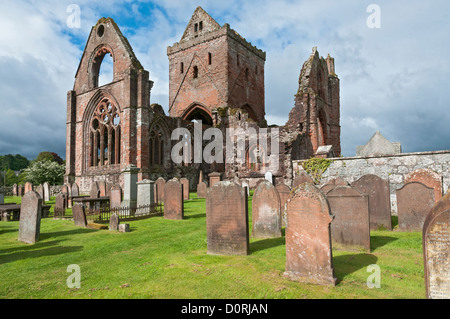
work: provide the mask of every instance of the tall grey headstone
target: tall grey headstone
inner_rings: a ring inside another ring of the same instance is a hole
[[[136,207],[137,201],[137,186],[138,178],[137,173],[138,175],[139,169],[134,165],[128,165],[122,172],[124,176],[124,183],[123,196],[122,207]]]
[[[30,190],[23,196],[21,206],[20,212],[19,233],[18,240],[30,244],[35,244],[39,239],[40,231],[40,227],[42,212],[42,200],[37,192]]]
[[[43,184],[44,194],[43,200],[46,202],[50,201],[50,186],[48,182],[46,182]]]
[[[144,214],[149,211],[150,208],[148,207],[144,209],[138,207],[154,205],[155,200],[154,195],[154,181],[150,180],[143,180],[137,183],[137,205],[138,209],[136,211],[136,215]]]

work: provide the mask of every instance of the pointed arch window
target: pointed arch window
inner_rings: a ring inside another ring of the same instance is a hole
[[[158,165],[163,165],[164,153],[164,134],[160,126],[158,125],[154,127],[150,133],[149,150],[149,158],[150,164],[151,166]]]
[[[104,166],[111,165],[116,165],[120,164],[121,150],[120,152],[121,147],[120,143],[121,139],[120,114],[118,108],[106,98],[100,102],[95,110],[91,120],[89,139],[89,158],[88,162],[90,167]]]

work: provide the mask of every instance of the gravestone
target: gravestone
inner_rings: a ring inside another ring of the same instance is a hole
[[[22,185],[18,185],[18,196],[21,197],[24,195],[24,186]]]
[[[207,188],[207,186],[205,182],[200,182],[197,186],[197,197],[200,198],[206,198]]]
[[[65,200],[65,207],[68,208],[69,208],[69,187],[67,185],[63,185],[61,188],[61,192],[64,196]]]
[[[18,196],[18,188],[17,184],[14,184],[13,187],[13,196]]]
[[[109,229],[111,231],[118,231],[119,229],[119,223],[120,225],[119,217],[117,213],[113,213],[110,218]]]
[[[181,178],[180,181],[183,187],[183,198],[184,200],[188,200],[190,199],[189,188],[189,180],[186,178]]]
[[[110,194],[110,208],[112,209],[121,207],[122,199],[122,190],[120,186],[118,185],[114,185],[111,187]]]
[[[280,197],[280,204],[282,219],[282,226],[285,226],[286,224],[286,206],[287,200],[291,191],[291,189],[285,184],[279,184],[281,185],[277,185],[276,188]]]
[[[156,197],[157,203],[161,204],[162,203],[164,202],[164,189],[166,182],[164,178],[161,177],[157,179],[155,183],[156,187]]]
[[[248,218],[247,195],[244,189],[239,185],[230,181],[222,181],[209,188],[207,193],[206,202],[207,249],[207,254],[220,255],[249,255],[249,239]]]
[[[396,191],[397,201],[398,222],[399,230],[406,231],[421,231],[426,217],[435,202],[434,197],[434,189],[430,188],[419,182],[411,182],[406,184],[401,188]]]
[[[98,181],[97,184],[100,192],[99,196],[102,197],[108,196],[107,195],[106,186],[106,182],[104,181]]]
[[[293,184],[293,188],[297,187],[298,186],[303,183],[309,183],[314,184],[314,181],[309,174],[308,174],[304,171],[300,171],[298,175],[295,178]]]
[[[429,169],[418,169],[406,175],[404,179],[405,184],[411,182],[419,182],[429,187],[434,189],[435,202],[438,202],[442,198],[443,186],[442,177],[435,172]]]
[[[172,220],[180,220],[184,218],[184,214],[183,191],[183,187],[181,183],[176,179],[171,179],[165,184],[164,193],[164,218]]]
[[[433,206],[426,218],[422,232],[422,240],[424,267],[424,274],[426,290],[426,297],[429,299],[450,299],[450,193],[447,193],[444,197]]]
[[[208,175],[209,177],[209,186],[212,187],[221,180],[221,176],[222,174],[217,172],[213,172]]]
[[[136,207],[137,199],[137,186],[138,178],[137,173],[138,175],[139,169],[135,165],[131,164],[122,171],[124,180],[123,199],[122,203],[122,207]]]
[[[346,181],[339,177],[338,178],[332,179],[328,181],[328,182],[321,186],[321,190],[325,195],[331,190],[337,186],[347,186],[350,184],[346,182]]]
[[[124,224],[119,224],[119,232],[124,233],[130,232],[130,224],[126,223]]]
[[[281,231],[282,225],[280,203],[280,197],[274,185],[270,181],[266,180],[261,182],[255,191],[252,201],[252,237],[257,238],[275,238],[283,236],[282,235]]]
[[[68,192],[67,201],[67,208],[72,208],[72,202],[71,198],[72,194],[72,185],[70,184],[65,184],[67,187]]]
[[[274,184],[274,178],[272,173],[270,172],[266,172],[265,175],[265,180],[269,181],[270,183]]]
[[[19,231],[18,240],[30,244],[34,244],[39,240],[40,230],[41,217],[42,213],[42,200],[39,195],[39,194],[32,190],[29,191],[23,196],[21,204],[20,213]]]
[[[86,217],[85,208],[83,204],[79,202],[74,201],[72,206],[73,206],[72,210],[73,214],[73,218],[75,226],[86,228],[87,226],[87,221]]]
[[[136,215],[147,214],[151,211],[150,205],[151,206],[155,205],[154,204],[154,181],[148,180],[141,180],[143,181],[137,183],[137,206]]]
[[[92,185],[90,193],[90,198],[96,199],[100,197],[100,190],[97,182],[94,182]]]
[[[372,174],[368,174],[363,176],[351,184],[352,187],[360,192],[369,196],[369,205],[370,227],[371,230],[376,230],[381,227],[392,231],[391,211],[390,194],[389,181]]]
[[[39,195],[43,201],[44,204],[45,201],[45,193],[44,195],[45,191],[44,188],[42,184],[40,184],[36,189],[36,191]]]
[[[330,209],[334,219],[331,224],[331,235],[334,248],[339,247],[358,250],[363,249],[370,253],[370,231],[369,208],[369,195],[363,194],[349,186],[338,186],[327,193],[326,197],[329,203]]]
[[[250,189],[249,185],[248,180],[243,180],[241,184],[241,187],[245,188],[247,195],[248,196],[250,196]]]
[[[43,198],[44,202],[46,202],[50,201],[50,187],[48,182],[45,182],[43,185],[44,192],[44,196]]]
[[[74,196],[78,196],[80,195],[79,191],[79,187],[75,182],[73,185],[72,183],[71,191],[72,189],[71,195]]]
[[[0,193],[0,204],[4,204],[4,194]]]
[[[56,196],[54,210],[54,218],[57,218],[62,217],[65,215],[66,203],[66,194],[61,193]]]
[[[301,282],[333,286],[337,283],[334,275],[330,227],[333,217],[330,213],[328,201],[321,191],[311,183],[304,183],[293,189],[287,203],[286,248],[286,265],[284,275],[292,280]]]
[[[28,182],[26,182],[24,188],[24,194],[25,194],[30,191],[33,191],[33,187],[32,183]]]

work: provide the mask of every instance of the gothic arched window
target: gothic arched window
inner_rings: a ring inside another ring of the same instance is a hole
[[[255,144],[255,145],[249,147],[249,148],[246,155],[246,164],[248,169],[255,172],[263,172],[263,174],[266,170],[266,166],[268,166],[268,163],[266,163],[266,151],[259,145]]]
[[[95,110],[91,120],[90,128],[89,141],[90,148],[89,153],[89,167],[112,165],[120,164],[120,159],[121,155],[120,148],[121,134],[119,109],[106,98],[100,102]]]
[[[163,165],[164,151],[164,135],[162,130],[157,124],[152,130],[150,133],[149,154],[150,165]]]

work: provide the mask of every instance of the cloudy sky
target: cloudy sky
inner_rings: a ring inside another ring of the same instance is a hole
[[[315,45],[324,58],[329,52],[335,59],[336,71],[341,81],[341,142],[344,156],[355,156],[356,145],[364,145],[377,130],[392,142],[401,142],[403,152],[450,150],[450,42],[449,1],[397,1],[357,0],[333,1],[329,0],[309,1],[292,0],[276,1],[236,1],[232,0],[204,1],[173,0],[167,1],[75,1],[33,1],[1,0],[0,6],[0,154],[21,154],[33,160],[40,151],[53,151],[65,159],[66,92],[72,89],[77,68],[91,28],[102,17],[113,17],[132,46],[136,55],[155,83],[151,102],[161,104],[167,112],[168,100],[168,61],[165,48],[179,41],[195,8],[200,5],[221,25],[227,23],[249,41],[267,53],[265,73],[266,113],[269,124],[284,124],[293,105],[301,68]],[[110,67],[106,61],[101,68],[107,82]],[[376,4],[380,11],[367,10],[370,4]],[[379,21],[378,28],[368,28]]]

